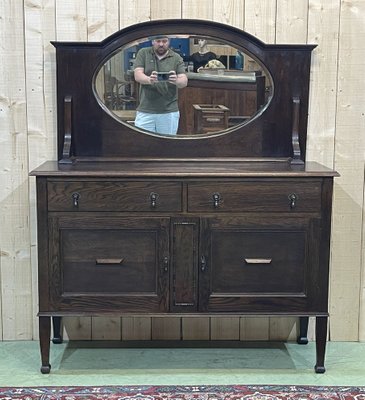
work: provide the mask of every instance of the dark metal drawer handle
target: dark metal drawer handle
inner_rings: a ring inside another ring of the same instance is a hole
[[[219,193],[215,193],[212,195],[214,208],[218,208],[220,204],[221,197]]]
[[[244,260],[246,264],[269,264],[273,261],[272,260],[271,258],[265,259],[267,258],[245,258]]]
[[[151,194],[150,192],[150,202],[151,208],[156,208],[157,204],[157,200],[159,196],[157,193],[152,192]]]
[[[299,197],[297,194],[293,193],[288,195],[288,198],[290,202],[290,208],[292,209],[296,207],[297,199],[298,201]]]
[[[72,195],[73,205],[74,207],[78,207],[79,205],[79,200],[81,196],[79,193],[75,192]]]
[[[101,258],[97,258],[95,261],[96,264],[99,265],[119,265],[123,263],[124,259],[122,258],[113,258],[107,259]]]

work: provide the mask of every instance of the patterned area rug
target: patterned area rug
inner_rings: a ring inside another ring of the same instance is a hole
[[[358,400],[365,400],[365,387],[323,386],[290,386],[268,385],[241,385],[229,386],[219,385],[215,386],[133,386],[71,387],[52,387],[0,388],[0,400],[31,400],[35,399],[50,400],[84,400],[88,399],[97,400],[105,399],[112,400],[248,400],[253,399],[261,400],[292,399],[301,400],[314,399],[321,400],[325,399]]]

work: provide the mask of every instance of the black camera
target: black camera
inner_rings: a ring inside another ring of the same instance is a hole
[[[167,81],[169,79],[170,73],[171,72],[157,72],[157,80],[160,81]]]

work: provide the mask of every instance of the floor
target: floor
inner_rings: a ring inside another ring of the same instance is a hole
[[[315,343],[311,342],[305,346],[294,343],[247,343],[225,342],[206,344],[191,343],[189,348],[171,342],[168,348],[159,343],[151,344],[131,343],[123,344],[119,342],[72,342],[60,344],[51,344],[51,359],[52,369],[50,375],[42,375],[39,370],[40,364],[39,343],[35,341],[15,341],[11,342],[0,342],[0,386],[14,386],[131,385],[167,385],[250,384],[337,385],[365,386],[365,343],[343,342],[331,342],[326,345],[326,374],[316,374],[313,369],[315,361]]]

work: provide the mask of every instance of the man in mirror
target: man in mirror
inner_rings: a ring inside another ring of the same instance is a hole
[[[163,35],[152,37],[152,47],[141,48],[138,52],[134,64],[134,76],[136,81],[140,84],[139,95],[139,103],[136,114],[135,125],[138,128],[144,129],[151,132],[168,135],[174,135],[177,133],[180,115],[178,105],[178,89],[186,87],[188,81],[185,70],[185,65],[182,57],[170,48],[170,41],[168,37]]]

